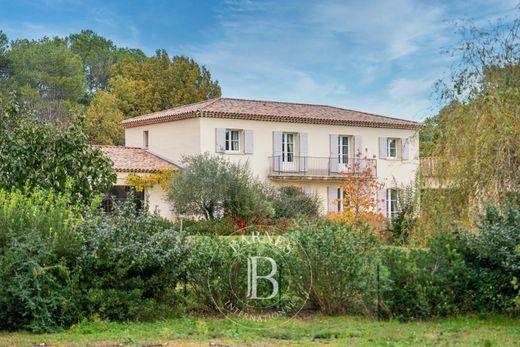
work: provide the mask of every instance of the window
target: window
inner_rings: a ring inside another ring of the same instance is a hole
[[[225,136],[225,150],[229,152],[239,152],[240,150],[240,131],[238,130],[234,130],[226,129]]]
[[[144,194],[144,190],[137,191],[134,186],[114,185],[105,195],[102,201],[102,206],[105,212],[109,214],[112,213],[114,203],[121,203],[127,200],[132,193],[136,210],[140,210],[144,206],[145,198]]]
[[[143,148],[147,149],[149,144],[149,131],[143,131]]]
[[[399,211],[399,204],[398,199],[399,197],[398,190],[394,189],[388,189],[387,192],[387,208],[388,212],[387,215],[390,219],[394,219],[398,215]]]
[[[350,137],[348,136],[338,136],[338,160],[339,164],[348,164],[349,152],[349,141]]]
[[[283,133],[282,136],[282,162],[287,162],[291,163],[294,162],[294,134],[292,133]]]
[[[345,196],[343,189],[339,188],[337,190],[337,212],[342,212],[344,209],[344,194]]]
[[[392,138],[388,138],[387,141],[387,150],[388,150],[387,154],[387,158],[393,158],[393,159],[397,158],[397,153],[398,139]]]

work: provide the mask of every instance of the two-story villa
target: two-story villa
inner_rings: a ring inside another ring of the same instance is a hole
[[[385,199],[386,203],[381,209],[390,217],[396,210],[397,188],[413,182],[419,165],[419,143],[417,131],[421,125],[415,122],[329,106],[266,101],[217,98],[211,100],[144,115],[123,121],[122,125],[125,130],[125,145],[129,152],[140,149],[158,161],[162,160],[165,167],[173,166],[182,168],[182,156],[206,152],[217,153],[233,161],[248,161],[254,174],[277,185],[291,185],[300,186],[308,193],[317,194],[323,204],[323,211],[337,211],[343,207],[336,201],[343,196],[339,188],[340,173],[370,167],[376,179],[385,184],[385,189],[378,193],[378,198]],[[164,201],[164,195],[153,188],[147,194],[151,208],[159,208],[162,216],[174,217]],[[125,156],[125,149],[121,147],[119,156]],[[124,184],[122,173],[118,184]]]

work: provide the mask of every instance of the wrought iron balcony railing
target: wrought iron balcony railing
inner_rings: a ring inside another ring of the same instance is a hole
[[[273,156],[269,157],[270,167],[270,176],[275,177],[280,177],[284,176],[291,177],[337,177],[343,174],[348,174],[365,175],[371,177],[377,177],[377,163],[376,159],[336,157],[332,158],[326,157],[292,156]]]

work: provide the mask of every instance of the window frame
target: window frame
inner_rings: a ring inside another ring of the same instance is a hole
[[[338,138],[338,149],[337,147],[338,155],[338,163],[341,164],[345,165],[349,163],[350,152],[351,150],[351,136],[345,135],[339,135]],[[344,141],[342,140],[346,140],[346,144],[342,142]],[[345,150],[345,146],[346,148],[346,153]]]
[[[242,130],[238,129],[227,129],[226,127],[225,131],[224,142],[224,149],[226,153],[240,153],[242,148],[241,143],[242,135],[241,137]],[[237,138],[233,140],[233,133],[237,133]],[[233,144],[236,144],[237,148],[238,149],[233,149]]]
[[[399,154],[398,147],[399,143],[399,139],[397,138],[387,138],[387,158],[390,159],[397,159]],[[391,155],[391,148],[390,143],[393,142],[394,144],[395,155]]]
[[[390,220],[391,220],[397,217],[400,211],[399,200],[399,190],[394,188],[391,188],[387,189],[387,215]],[[393,193],[395,193],[395,197],[392,197]],[[395,211],[394,209],[395,206]]]
[[[295,161],[295,157],[296,151],[295,153],[296,143],[296,135],[295,133],[287,132],[283,132],[282,135],[282,139],[281,143],[282,147],[281,155],[282,159],[282,162],[287,163],[294,163]],[[290,144],[289,142],[289,135],[291,139]],[[289,151],[289,146],[291,146],[291,151]]]
[[[149,132],[148,130],[144,130],[143,133],[143,147],[144,149],[148,149],[149,147]]]

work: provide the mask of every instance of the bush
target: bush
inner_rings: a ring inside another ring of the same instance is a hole
[[[76,260],[81,253],[81,236],[77,231],[77,226],[81,220],[77,209],[69,204],[69,197],[38,190],[28,194],[18,191],[0,191],[0,330],[26,329],[39,332],[52,331],[69,325],[77,321],[81,316],[79,305],[78,279],[75,272]]]
[[[85,304],[89,315],[98,315],[102,318],[116,320],[157,318],[160,301],[168,300],[167,297],[176,286],[183,272],[186,249],[184,233],[168,226],[162,218],[145,210],[136,211],[132,198],[123,204],[117,205],[111,217],[99,215],[89,215],[87,221],[81,225],[81,232],[84,238],[82,254],[78,261],[81,269],[81,283],[86,295]]]
[[[314,222],[301,221],[291,228],[288,234],[299,242],[304,252],[299,255],[302,261],[308,260],[312,269],[312,278],[304,276],[302,287],[311,287],[310,302],[317,309],[326,314],[361,313],[370,313],[373,308],[373,301],[375,293],[375,276],[377,245],[376,241],[365,229],[347,224],[334,222],[329,220],[322,220]]]
[[[179,212],[201,216],[208,220],[228,215],[235,219],[239,219],[249,222],[266,219],[273,215],[273,211],[268,201],[266,189],[262,183],[253,177],[247,164],[234,163],[218,155],[211,155],[207,153],[191,156],[184,159],[185,168],[173,177],[169,194],[169,198]]]
[[[305,193],[302,188],[291,186],[284,186],[277,189],[273,194],[273,206],[275,213],[275,218],[286,218],[288,219],[302,217],[317,217],[320,209],[320,203],[317,196],[312,196]]]
[[[457,249],[453,233],[445,233],[430,242],[430,248],[418,249],[399,247],[383,247],[382,252],[382,273],[381,277],[382,285],[382,303],[383,313],[388,317],[396,317],[403,320],[416,319],[423,319],[462,313],[474,310],[474,274],[465,262],[463,257]]]

